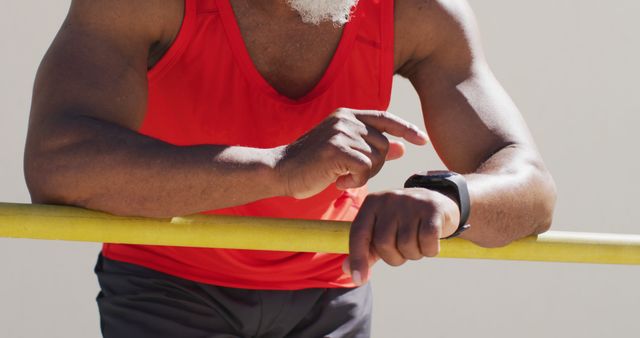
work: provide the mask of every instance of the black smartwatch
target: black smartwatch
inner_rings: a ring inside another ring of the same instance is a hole
[[[457,173],[449,171],[431,171],[426,173],[419,173],[411,176],[404,184],[404,188],[414,188],[418,187],[443,192],[454,192],[456,196],[460,211],[460,222],[456,231],[445,239],[456,237],[469,228],[470,226],[467,222],[470,212],[470,199],[467,187],[466,181],[463,176]]]

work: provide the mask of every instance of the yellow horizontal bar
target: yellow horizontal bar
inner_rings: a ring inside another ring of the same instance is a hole
[[[197,215],[167,219],[154,219],[135,217],[120,217],[78,208],[62,206],[0,203],[0,237],[74,241],[223,248],[286,251],[348,253],[348,237],[350,222],[297,220],[230,216],[213,216]],[[563,232],[551,231],[541,235],[529,237],[515,242],[506,247],[491,249],[482,248],[462,239],[443,240],[439,257],[586,263],[609,264],[640,264],[640,235],[625,235]]]

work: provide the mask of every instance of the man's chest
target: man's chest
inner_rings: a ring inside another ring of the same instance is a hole
[[[334,58],[335,53],[342,41],[343,27],[337,27],[330,23],[325,23],[318,25],[303,24],[299,19],[292,15],[275,18],[256,9],[238,5],[234,10],[237,23],[241,33],[241,39],[255,68],[266,81],[280,93],[291,98],[299,98],[310,92],[321,79]]]
[[[336,51],[343,42],[344,27],[338,27],[329,22],[318,25],[306,24],[294,15],[283,15],[280,19],[253,6],[247,6],[245,1],[231,1],[235,20],[240,32],[238,39],[244,46],[253,66],[260,75],[279,93],[293,99],[299,98],[310,92],[320,81],[335,57]],[[394,42],[394,69],[398,69],[405,61],[404,53],[397,53],[406,49],[407,39],[396,35]],[[394,21],[398,20],[397,16]]]

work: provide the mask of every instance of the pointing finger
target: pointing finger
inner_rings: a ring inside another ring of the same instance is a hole
[[[400,137],[411,143],[418,145],[425,145],[428,141],[428,137],[426,133],[413,124],[402,119],[390,113],[379,111],[354,111],[354,116],[362,122],[382,132],[384,132],[394,136]]]

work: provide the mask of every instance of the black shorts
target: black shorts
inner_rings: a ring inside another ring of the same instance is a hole
[[[97,301],[100,313],[102,334],[106,338],[165,338],[280,337],[370,337],[372,301],[370,284],[355,289],[309,289],[289,291],[273,290],[256,290],[229,288],[194,282],[165,274],[136,265],[107,259],[100,255],[95,269],[101,289]]]

